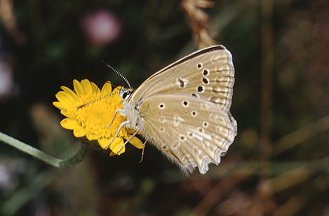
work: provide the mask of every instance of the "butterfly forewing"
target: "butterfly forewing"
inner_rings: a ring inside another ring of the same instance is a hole
[[[198,97],[203,99],[212,101],[220,105],[223,111],[229,111],[233,92],[234,78],[234,68],[231,54],[224,46],[219,45],[203,49],[189,55],[159,71],[146,80],[136,91],[133,96],[132,101],[137,102],[153,95],[172,93],[185,93],[189,96]]]

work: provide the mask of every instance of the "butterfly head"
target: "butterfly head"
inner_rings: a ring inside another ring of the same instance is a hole
[[[131,97],[133,90],[132,88],[126,88],[122,87],[120,90],[120,94],[119,92],[121,99],[122,97],[123,101],[125,101],[129,100],[130,96]]]
[[[126,127],[129,128],[130,128],[136,131],[140,130],[142,128],[142,124],[140,120],[140,116],[138,108],[130,101],[131,97],[134,90],[131,88],[126,88],[122,87],[119,94],[123,101],[123,109],[121,112],[121,114],[127,117],[128,124],[127,122]]]

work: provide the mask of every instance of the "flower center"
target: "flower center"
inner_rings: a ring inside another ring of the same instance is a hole
[[[105,97],[101,97],[102,95],[100,94],[96,97],[91,97],[93,98],[87,96],[82,98],[77,102],[84,105],[77,106],[76,118],[78,122],[80,122],[81,126],[91,133],[97,136],[114,136],[121,124],[126,118],[121,116],[119,113],[116,113],[118,109],[122,109],[123,106],[121,97],[117,94],[113,95],[109,95]],[[126,131],[122,129],[119,134],[119,136],[126,134]]]

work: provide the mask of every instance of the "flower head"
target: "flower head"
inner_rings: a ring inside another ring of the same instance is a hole
[[[114,14],[108,11],[101,9],[99,10],[93,10],[84,15],[81,20],[81,27],[83,31],[86,35],[90,43],[97,46],[103,46],[117,39],[120,34],[121,29],[121,25],[118,19]]]
[[[60,109],[62,114],[66,117],[60,123],[63,128],[72,130],[75,137],[86,137],[89,141],[96,140],[103,149],[111,149],[111,155],[119,154],[119,155],[125,151],[124,143],[126,139],[130,143],[139,149],[143,148],[143,143],[136,137],[130,138],[134,132],[123,127],[119,130],[121,123],[126,120],[126,116],[121,116],[118,110],[123,109],[123,101],[119,94],[120,87],[115,88],[112,92],[112,87],[110,82],[106,82],[100,91],[96,84],[86,79],[85,79],[80,82],[76,80],[73,81],[74,91],[64,86],[61,87],[62,91],[59,91],[56,95],[57,101],[52,104]]]

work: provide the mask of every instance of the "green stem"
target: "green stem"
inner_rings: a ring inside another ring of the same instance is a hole
[[[1,132],[0,133],[0,141],[1,141],[13,147],[42,161],[52,166],[59,168],[63,168],[70,167],[78,163],[83,160],[83,159],[89,151],[91,149],[86,146],[87,145],[81,144],[81,147],[78,152],[74,154],[74,155],[67,159],[58,159],[43,152],[27,144],[7,135]]]

